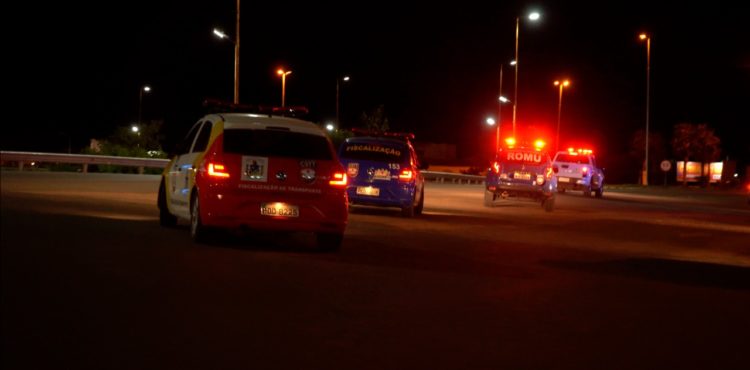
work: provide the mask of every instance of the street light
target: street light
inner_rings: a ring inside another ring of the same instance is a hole
[[[559,86],[559,93],[558,110],[557,131],[555,143],[555,152],[559,151],[559,143],[561,115],[562,100],[563,92],[563,88],[569,86],[570,82],[567,80],[562,81],[556,80],[554,82],[554,86]]]
[[[143,85],[140,90],[139,93],[139,99],[138,120],[138,124],[142,124],[142,107],[143,93],[149,93],[151,90],[150,86],[146,85]]]
[[[332,123],[327,123],[325,127],[327,131],[332,132],[334,131],[335,127]]]
[[[512,64],[515,66],[515,71],[513,105],[513,115],[512,117],[513,133],[514,138],[516,134],[516,120],[517,112],[518,90],[519,49],[519,41],[520,21],[520,17],[516,17],[515,49],[515,58]],[[536,12],[533,12],[528,15],[528,19],[531,21],[537,21],[540,17],[540,13]]]
[[[234,44],[234,95],[233,100],[234,104],[239,104],[239,66],[240,44],[240,0],[237,0],[236,5],[236,30],[235,39],[233,40],[226,35],[225,33],[218,29],[214,28],[213,32],[217,37],[228,40]]]
[[[650,94],[650,46],[651,40],[650,36],[645,33],[639,35],[639,40],[646,40],[647,52],[647,67],[646,96],[646,121],[645,144],[645,151],[644,168],[642,176],[642,185],[648,186],[648,173],[649,151],[649,116]]]
[[[277,74],[282,77],[282,93],[281,108],[285,107],[285,83],[286,77],[287,75],[292,73],[292,71],[285,71],[281,68],[277,70]]]
[[[336,80],[336,124],[340,126],[341,126],[340,119],[340,81],[347,82],[350,80],[350,76],[344,76],[344,77]]]

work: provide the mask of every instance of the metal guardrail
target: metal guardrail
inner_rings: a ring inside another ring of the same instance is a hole
[[[170,160],[164,159],[111,156],[80,154],[49,153],[37,152],[0,151],[0,161],[4,163],[7,162],[17,162],[19,170],[23,170],[26,165],[34,162],[49,163],[83,164],[83,173],[88,173],[88,165],[115,165],[135,167],[139,168],[139,173],[144,173],[143,168],[164,168]],[[441,183],[476,184],[482,184],[485,178],[481,176],[460,174],[448,172],[428,171],[421,171],[426,180]]]
[[[448,182],[450,183],[467,184],[482,184],[485,180],[485,176],[472,175],[460,174],[449,172],[425,171],[421,171],[426,181],[431,181],[440,183],[444,183]]]
[[[18,162],[18,170],[23,170],[25,164],[34,162],[51,163],[82,164],[84,173],[88,173],[88,165],[115,165],[137,167],[142,174],[144,168],[164,168],[170,160],[165,159],[126,157],[97,155],[30,152],[0,151],[0,161],[5,162]]]

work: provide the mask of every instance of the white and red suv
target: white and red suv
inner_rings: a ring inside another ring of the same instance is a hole
[[[575,150],[571,148],[566,151],[559,151],[555,156],[552,166],[556,168],[557,186],[557,191],[562,194],[567,190],[575,190],[582,191],[584,196],[591,196],[592,191],[598,199],[603,196],[604,186],[604,175],[602,170],[597,166],[595,158],[592,151],[588,149],[579,149]]]

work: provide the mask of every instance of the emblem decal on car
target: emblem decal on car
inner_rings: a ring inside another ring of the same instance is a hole
[[[279,181],[283,181],[287,179],[287,174],[283,171],[279,171],[276,173],[276,177]]]
[[[303,181],[308,184],[314,182],[316,178],[316,173],[314,169],[310,168],[304,168],[300,171],[300,175]]]
[[[347,172],[348,176],[353,178],[357,176],[359,171],[359,163],[349,163],[347,166]]]
[[[260,157],[242,156],[242,181],[258,181],[263,182],[267,181],[267,176],[268,158],[264,157]]]

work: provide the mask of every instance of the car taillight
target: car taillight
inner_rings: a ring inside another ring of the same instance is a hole
[[[414,177],[414,172],[410,169],[403,169],[399,175],[399,180],[402,181],[411,181]]]
[[[588,173],[588,167],[582,167],[582,171],[584,175]]]
[[[209,176],[213,177],[222,178],[228,178],[231,176],[230,175],[226,170],[225,166],[223,164],[215,163],[209,163],[207,167],[207,171]]]
[[[342,187],[347,185],[348,181],[347,174],[342,171],[337,171],[332,174],[330,181],[329,179],[329,184],[332,186]]]
[[[536,183],[537,185],[541,185],[544,184],[545,180],[545,175],[541,174],[538,174],[536,177]]]

